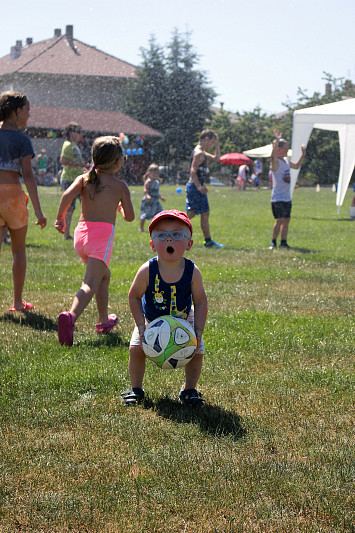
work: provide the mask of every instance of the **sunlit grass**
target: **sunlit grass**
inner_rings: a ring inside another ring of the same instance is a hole
[[[36,305],[33,314],[8,313],[12,295],[11,251],[3,245],[0,263],[2,311],[0,317],[0,532],[201,532],[354,532],[354,433],[354,274],[355,222],[348,219],[349,191],[339,216],[331,190],[296,189],[289,236],[292,251],[268,250],[272,225],[269,190],[234,192],[229,188],[210,191],[212,237],[227,246],[221,250],[205,250],[198,218],[194,220],[194,246],[188,255],[201,269],[209,301],[209,313],[204,337],[207,350],[199,386],[208,403],[202,410],[189,410],[176,402],[184,372],[162,372],[148,364],[145,380],[146,404],[130,410],[121,404],[120,392],[128,387],[128,345],[133,323],[126,295],[138,267],[151,256],[148,233],[138,233],[138,220],[130,224],[118,220],[111,270],[110,309],[119,315],[119,324],[110,337],[97,337],[95,330],[97,314],[92,302],[77,323],[73,348],[61,347],[57,339],[57,313],[69,307],[85,270],[72,248],[52,227],[60,194],[56,188],[39,189],[50,225],[42,232],[31,224],[27,239],[28,270],[24,297]],[[176,194],[175,187],[162,185],[167,207],[184,209],[184,194]],[[131,194],[137,214],[142,193],[142,187],[134,187]]]

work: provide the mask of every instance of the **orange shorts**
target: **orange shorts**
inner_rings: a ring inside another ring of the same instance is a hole
[[[10,229],[16,230],[28,225],[28,216],[29,212],[27,207],[26,196],[20,184],[0,184],[0,227],[6,226]]]

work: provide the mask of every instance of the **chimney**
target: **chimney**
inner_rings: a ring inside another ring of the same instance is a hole
[[[26,46],[30,46],[33,42],[33,38],[29,37],[27,37],[26,40]]]
[[[73,41],[73,25],[67,25],[66,28],[66,37],[70,45],[72,45]]]
[[[11,47],[10,52],[10,59],[13,60],[18,58],[21,56],[22,46],[22,42],[23,41],[20,40],[16,41],[16,45]]]
[[[57,38],[61,36],[61,30],[62,29],[58,28],[54,30],[54,37]]]
[[[18,56],[16,52],[16,47],[14,46],[12,46],[10,50],[10,58],[11,60],[15,60]]]
[[[325,88],[325,93],[327,96],[331,95],[331,85],[330,83],[326,83]]]

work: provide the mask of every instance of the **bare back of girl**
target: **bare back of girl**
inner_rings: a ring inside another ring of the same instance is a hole
[[[88,183],[85,175],[78,178],[82,180],[82,188],[81,193],[82,211],[79,221],[105,222],[115,224],[117,211],[119,209],[124,219],[131,218],[132,205],[131,202],[129,188],[123,181],[110,174],[100,171],[99,174],[100,183],[97,185],[92,183]]]

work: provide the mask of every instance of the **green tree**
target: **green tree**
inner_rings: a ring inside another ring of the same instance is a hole
[[[264,113],[262,113],[261,108],[257,107],[253,111],[240,114],[233,115],[233,122],[230,114],[226,110],[214,115],[210,123],[210,127],[218,133],[220,140],[222,153],[235,152],[242,152],[248,149],[270,143],[270,135],[273,135],[272,128],[275,122],[272,117],[268,116]]]
[[[150,40],[148,49],[140,49],[142,57],[142,63],[137,72],[138,77],[130,82],[127,86],[125,97],[124,111],[139,120],[149,125],[153,128],[161,131],[167,119],[168,109],[166,103],[166,94],[168,90],[168,78],[165,65],[164,51],[156,42],[154,36]]]
[[[171,41],[165,49],[156,43],[155,36],[151,38],[148,49],[141,48],[141,53],[143,60],[138,71],[138,77],[130,83],[126,96],[125,112],[161,132],[164,136],[154,147],[156,160],[163,162],[173,162],[176,166],[188,157],[197,138],[197,134],[203,129],[206,120],[210,115],[210,107],[215,97],[215,92],[209,85],[206,75],[197,69],[198,57],[190,42],[190,33],[182,35],[175,29]]]
[[[223,111],[213,116],[210,126],[218,133],[221,141],[221,153],[240,152],[255,147],[271,143],[274,137],[273,132],[275,128],[282,132],[283,137],[292,142],[293,112],[298,109],[320,105],[337,101],[345,97],[355,97],[355,86],[351,81],[340,78],[335,78],[325,71],[323,79],[326,83],[326,91],[323,95],[317,92],[309,96],[306,91],[298,87],[297,102],[287,102],[283,104],[287,111],[280,116],[267,116],[257,107],[251,112],[233,114]],[[299,175],[299,183],[312,184],[317,182],[324,184],[334,183],[338,176],[340,159],[338,137],[337,132],[313,129],[307,147],[307,154]],[[268,165],[264,165],[264,177],[267,172]]]
[[[206,129],[207,127],[211,128],[218,133],[221,149],[221,153],[228,153],[237,151],[236,147],[237,143],[237,134],[234,122],[232,122],[230,117],[230,113],[223,110],[217,114],[213,114],[211,122],[208,124],[206,124]],[[239,115],[238,118],[239,121]]]
[[[253,111],[240,114],[233,114],[233,122],[231,119],[231,114],[226,111],[222,111],[213,115],[213,117],[210,123],[210,127],[218,133],[220,141],[222,154],[226,153],[235,152],[242,153],[243,151],[270,143],[273,137],[273,131],[275,124],[273,117],[268,116],[262,112],[261,108],[257,107]],[[264,178],[267,174],[267,165],[264,165]],[[232,174],[236,169],[231,169]]]

